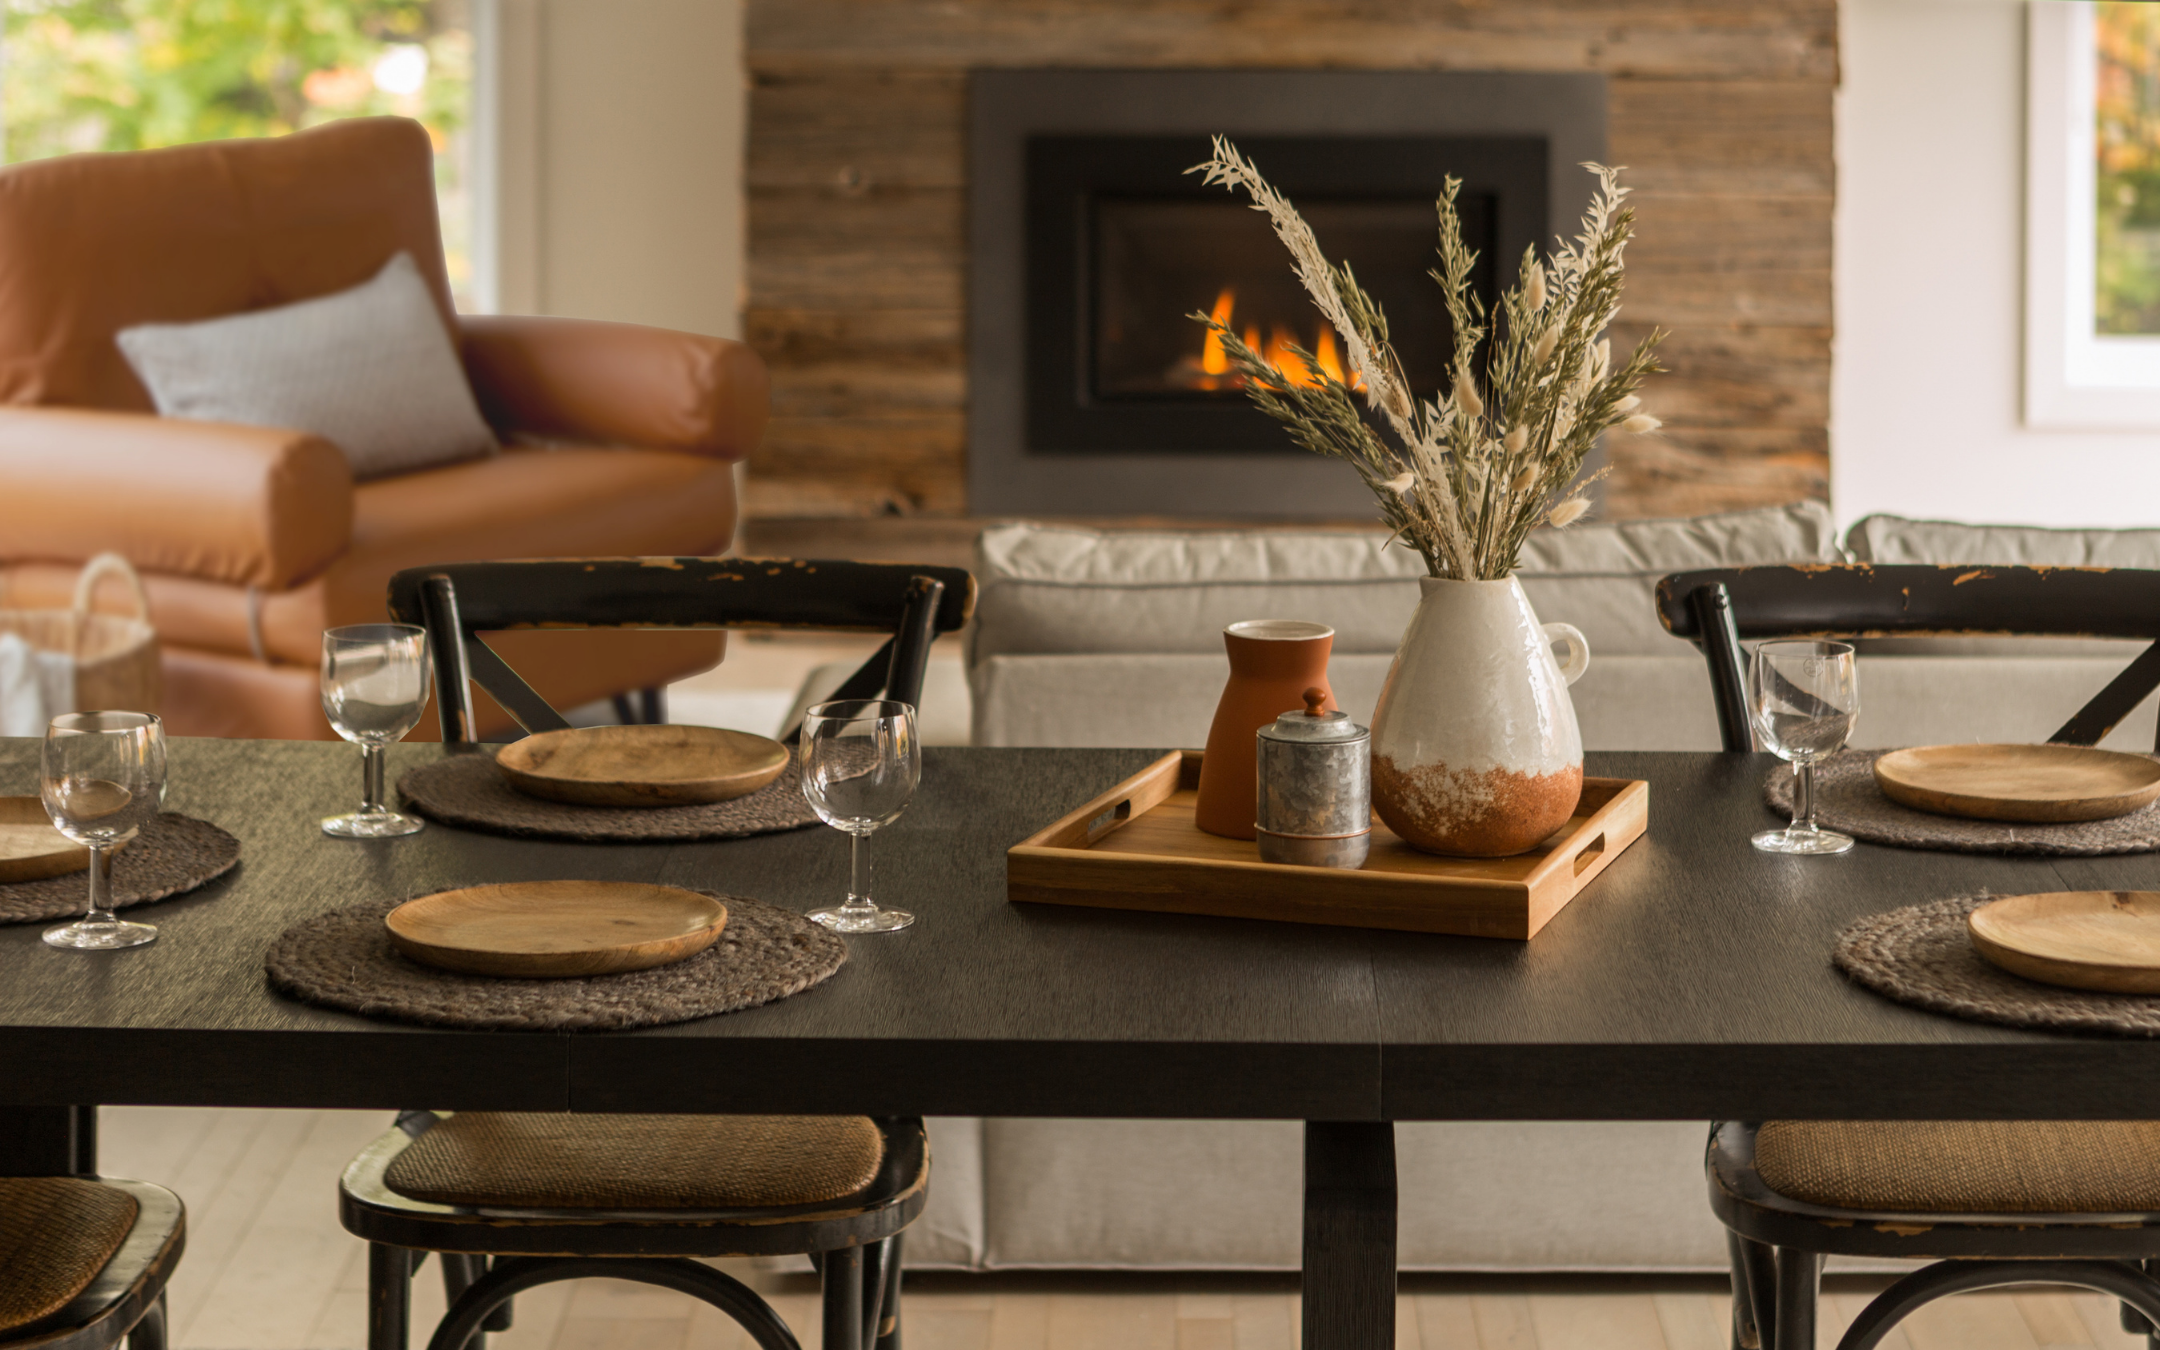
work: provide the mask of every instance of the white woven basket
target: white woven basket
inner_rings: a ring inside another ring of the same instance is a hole
[[[158,713],[163,693],[157,633],[148,620],[149,606],[141,580],[129,562],[117,553],[101,553],[87,562],[79,575],[71,609],[0,609],[0,632],[13,632],[40,652],[58,655],[72,665],[73,685],[69,707],[48,707],[47,716],[69,711],[116,710]],[[92,613],[89,608],[100,580],[114,574],[125,581],[136,608],[135,618]]]

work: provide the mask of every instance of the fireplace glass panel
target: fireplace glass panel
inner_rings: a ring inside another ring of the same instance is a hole
[[[1303,363],[1283,348],[1291,342],[1309,352],[1336,378],[1349,379],[1346,354],[1292,272],[1290,257],[1265,216],[1239,201],[1106,196],[1094,200],[1089,402],[1102,404],[1172,401],[1203,404],[1244,399],[1225,355],[1191,314],[1215,314],[1285,373],[1296,375]],[[1438,265],[1435,205],[1425,197],[1305,197],[1297,204],[1331,263],[1346,261],[1388,317],[1392,339],[1413,389],[1428,394],[1445,386],[1453,337],[1440,286],[1426,274]],[[1458,201],[1466,243],[1478,256],[1472,287],[1489,305],[1494,295],[1497,200],[1492,194],[1465,193]]]

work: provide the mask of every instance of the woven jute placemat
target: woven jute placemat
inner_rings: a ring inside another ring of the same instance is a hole
[[[1875,761],[1889,751],[1845,751],[1820,764],[1815,771],[1816,823],[1870,843],[1910,848],[1975,853],[2030,854],[2061,856],[2099,856],[2160,850],[2160,810],[2152,807],[2110,820],[2069,824],[2026,824],[1972,820],[1917,811],[1889,800],[1877,785],[1872,772]],[[1782,765],[1765,780],[1764,797],[1769,808],[1789,818],[1792,805],[1793,772]]]
[[[847,960],[843,939],[803,917],[754,899],[704,891],[729,909],[721,939],[697,955],[667,966],[612,975],[553,979],[496,978],[443,971],[411,961],[392,947],[382,918],[403,899],[358,901],[293,925],[274,942],[264,960],[272,987],[294,999],[371,1017],[453,1028],[489,1030],[614,1030],[681,1022],[761,1005],[803,991],[832,976]]]
[[[591,842],[631,842],[737,838],[793,830],[817,823],[817,818],[801,793],[797,766],[793,760],[772,783],[746,797],[707,805],[642,808],[617,808],[570,805],[528,796],[511,788],[487,753],[454,755],[407,771],[397,781],[398,792],[421,815],[446,824],[497,834]]]
[[[193,889],[228,872],[239,860],[240,844],[231,834],[208,822],[175,813],[162,813],[150,821],[114,856],[112,871],[112,905],[117,910],[164,899]],[[86,910],[89,884],[86,871],[35,880],[0,885],[0,923],[21,923],[80,917]]]
[[[1985,894],[1927,902],[1871,916],[1849,925],[1839,934],[1833,958],[1836,967],[1859,985],[1895,1001],[1970,1020],[2021,1027],[2160,1038],[2160,997],[2079,991],[2029,981],[1990,964],[1973,949],[1966,930],[1966,916],[1995,897]]]

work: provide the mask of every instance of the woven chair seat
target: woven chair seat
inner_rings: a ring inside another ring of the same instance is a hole
[[[93,1181],[67,1177],[0,1178],[0,1333],[14,1330],[58,1312],[90,1285],[132,1231],[141,1206],[125,1191]]]
[[[393,1160],[383,1176],[388,1188],[407,1197],[434,1203],[517,1209],[734,1209],[795,1206],[830,1201],[860,1192],[875,1179],[883,1159],[883,1136],[868,1117],[724,1116],[460,1112],[431,1127]]]
[[[2160,1122],[1905,1122],[1785,1121],[1763,1123],[1755,1140],[1755,1166],[1764,1183],[1779,1194],[1818,1205],[1869,1212],[2118,1214],[2160,1211]]]

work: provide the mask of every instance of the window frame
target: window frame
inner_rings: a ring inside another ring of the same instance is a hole
[[[2032,0],[2027,4],[2025,425],[2036,428],[2090,430],[2160,430],[2160,336],[2097,335],[2094,330],[2096,269],[2095,144],[2096,53],[2093,5],[2087,0]]]

